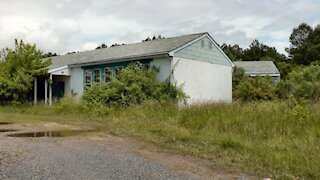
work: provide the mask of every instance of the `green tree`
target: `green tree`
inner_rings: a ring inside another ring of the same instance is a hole
[[[42,52],[36,48],[36,45],[25,44],[22,40],[15,40],[15,49],[6,48],[1,51],[0,70],[0,101],[25,101],[30,90],[31,90],[34,77],[38,76],[47,75],[47,67],[51,64],[51,60],[43,61],[42,58]]]
[[[267,61],[282,62],[286,61],[286,56],[277,52],[276,48],[275,47],[271,47],[259,42],[258,40],[254,40],[250,45],[249,48],[245,49],[243,52],[243,60],[248,61]]]
[[[286,49],[292,62],[296,64],[307,65],[311,64],[313,62],[320,60],[320,27],[319,25],[314,28],[314,29],[306,23],[301,23],[298,27],[294,28],[290,36],[290,43],[291,43],[290,47]]]
[[[242,60],[243,53],[243,49],[237,44],[232,45],[228,45],[224,43],[221,47],[222,49],[229,58],[233,61],[237,61]]]

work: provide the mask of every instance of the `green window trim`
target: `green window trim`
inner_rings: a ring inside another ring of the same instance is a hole
[[[104,64],[89,66],[82,67],[82,68],[84,71],[84,80],[83,84],[84,86],[84,90],[86,90],[86,87],[91,87],[93,83],[100,84],[104,83],[109,82],[113,79],[112,78],[116,77],[116,68],[120,68],[122,69],[127,67],[130,63],[135,62],[139,62],[144,65],[144,66],[149,68],[150,66],[150,61],[151,63],[152,59],[146,59],[144,60],[130,61],[120,62],[116,63]],[[100,70],[100,83],[96,82],[95,81],[95,70]],[[111,70],[111,73],[112,75],[108,82],[107,75],[107,73],[106,75],[107,70]],[[87,81],[87,74],[90,79],[90,80]]]
[[[92,84],[92,70],[90,69],[86,69],[85,72],[85,80],[84,78],[85,84],[84,83],[85,87],[89,87],[88,86],[90,87]]]
[[[93,83],[100,84],[102,80],[101,69],[99,68],[95,68],[95,70],[94,68],[92,72],[93,72],[92,76],[93,74]]]
[[[115,67],[114,68],[114,77],[117,77],[120,73],[121,75],[121,71],[126,67],[122,66],[117,66]]]
[[[106,82],[111,82],[112,79],[114,75],[113,74],[113,68],[111,67],[105,67],[105,73],[104,73],[105,75],[104,82],[108,83]]]

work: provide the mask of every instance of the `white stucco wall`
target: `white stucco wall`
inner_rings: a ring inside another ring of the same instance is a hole
[[[76,94],[76,98],[78,98],[78,99],[82,96],[84,89],[83,84],[84,80],[83,73],[83,69],[80,67],[75,67],[70,69],[70,93],[71,95],[71,90],[75,96]]]
[[[171,64],[172,69],[174,66],[172,80],[176,82],[178,85],[182,85],[185,93],[189,96],[188,103],[190,104],[194,103],[211,102],[232,102],[232,67],[204,62],[187,59],[182,58],[174,57]]]
[[[168,58],[158,58],[151,61],[150,65],[151,67],[154,66],[158,68],[159,68],[159,73],[157,74],[157,78],[158,80],[163,82],[164,81],[169,77],[171,72],[170,73],[171,69],[171,60]]]

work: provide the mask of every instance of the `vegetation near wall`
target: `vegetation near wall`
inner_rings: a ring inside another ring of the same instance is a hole
[[[154,68],[145,68],[142,64],[138,63],[132,63],[122,70],[121,74],[118,75],[109,82],[101,84],[97,84],[87,89],[83,96],[83,99],[86,104],[93,107],[104,105],[108,106],[117,105],[129,106],[130,105],[140,104],[146,101],[156,101],[160,102],[167,101],[172,101],[174,102],[183,101],[186,97],[180,88],[170,82],[170,79],[164,82],[159,82],[156,77],[158,70]]]

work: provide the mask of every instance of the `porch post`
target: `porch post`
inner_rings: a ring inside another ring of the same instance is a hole
[[[34,80],[34,105],[38,104],[37,103],[37,77],[35,77]]]
[[[50,74],[49,83],[49,105],[52,106],[52,74]]]
[[[48,81],[49,80],[45,79],[45,103],[47,106],[48,102]]]

